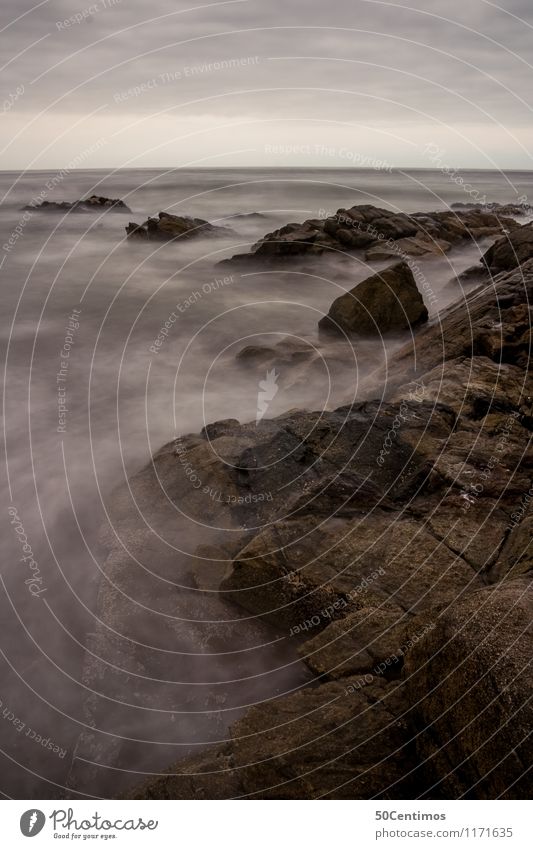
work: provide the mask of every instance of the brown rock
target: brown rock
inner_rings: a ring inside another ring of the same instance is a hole
[[[484,589],[460,601],[438,619],[435,627],[409,654],[406,660],[406,685],[413,708],[419,757],[424,760],[433,797],[486,799],[507,798],[528,798],[532,790],[528,771],[533,760],[531,729],[533,722],[531,657],[533,653],[533,597],[529,580],[516,580],[491,588]]]
[[[327,316],[320,320],[319,326],[321,330],[337,334],[348,333],[356,333],[362,335],[379,335],[385,333],[405,331],[428,320],[428,312],[408,264],[401,262],[377,273],[334,301]]]
[[[514,230],[497,241],[483,256],[483,262],[492,272],[510,271],[533,257],[533,221]]]

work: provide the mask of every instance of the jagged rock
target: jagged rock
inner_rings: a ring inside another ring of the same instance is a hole
[[[101,196],[93,195],[86,199],[70,202],[65,201],[61,202],[45,201],[39,204],[31,204],[22,208],[25,210],[35,211],[68,212],[82,213],[108,211],[126,213],[131,213],[131,209],[120,199],[111,199]]]
[[[491,272],[510,271],[533,257],[533,223],[529,223],[521,227],[515,229],[509,234],[504,236],[488,249],[484,255],[482,261]]]
[[[424,762],[432,795],[447,798],[495,799],[500,798],[527,798],[531,790],[531,781],[528,772],[533,759],[531,728],[533,722],[531,657],[533,652],[533,599],[530,580],[514,580],[492,588],[483,589],[458,602],[436,620],[435,627],[406,657],[406,688],[413,707],[413,722],[417,730],[416,743],[419,756]]]
[[[319,321],[319,326],[321,330],[338,334],[356,333],[362,335],[376,335],[407,330],[428,320],[428,312],[411,271],[407,263],[403,262],[392,266],[376,274],[359,284],[349,292],[336,299],[331,306],[328,315]]]
[[[333,251],[341,255],[355,250],[368,249],[368,258],[377,259],[393,256],[401,258],[407,255],[420,256],[425,254],[445,251],[467,239],[476,239],[507,232],[518,226],[513,219],[499,216],[490,212],[474,210],[407,214],[394,212],[369,205],[361,205],[346,209],[340,209],[333,215],[326,218],[310,219],[302,223],[290,223],[266,235],[253,246],[250,252],[236,255],[222,263],[273,263],[288,259],[314,257]]]
[[[228,235],[233,232],[228,228],[215,226],[202,219],[174,215],[164,212],[159,212],[158,218],[149,218],[141,225],[131,222],[126,226],[126,231],[129,238],[146,240],[165,241],[171,241],[179,239],[188,239],[208,235]]]

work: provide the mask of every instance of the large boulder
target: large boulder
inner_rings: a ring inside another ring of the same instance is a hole
[[[495,799],[500,798],[527,798],[532,790],[528,771],[533,761],[533,742],[531,738],[533,719],[531,658],[533,653],[533,597],[530,580],[522,579],[479,591],[465,598],[436,619],[435,626],[406,657],[406,687],[412,704],[417,750],[426,767],[433,794],[447,798]]]
[[[493,272],[510,271],[533,257],[533,222],[513,230],[510,234],[505,235],[489,248],[483,257],[484,264]]]
[[[410,268],[406,262],[401,262],[375,274],[335,300],[331,306],[328,315],[319,321],[319,326],[321,330],[338,334],[356,333],[362,335],[373,336],[387,333],[405,331],[428,320],[428,311],[421,296]]]

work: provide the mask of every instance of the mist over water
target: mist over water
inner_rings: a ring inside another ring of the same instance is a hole
[[[73,795],[64,785],[85,768],[94,796],[109,795],[138,780],[142,771],[160,770],[196,745],[221,740],[244,706],[302,685],[309,678],[286,639],[211,595],[170,592],[158,582],[151,597],[150,578],[139,578],[138,612],[131,638],[152,647],[133,692],[112,668],[100,681],[103,694],[95,695],[87,677],[87,647],[97,655],[103,644],[95,617],[104,552],[99,539],[117,490],[166,442],[224,417],[253,422],[257,414],[258,386],[265,370],[235,359],[246,345],[273,345],[288,337],[313,351],[314,364],[280,370],[277,393],[268,408],[267,419],[293,408],[332,409],[357,397],[358,384],[409,337],[353,343],[319,341],[317,323],[336,297],[388,263],[366,264],[357,257],[304,262],[287,269],[216,266],[221,260],[246,250],[263,235],[288,222],[334,213],[338,208],[367,203],[408,212],[439,209],[470,198],[442,174],[428,171],[405,172],[207,169],[200,171],[70,172],[45,199],[73,201],[93,193],[125,200],[133,212],[89,215],[31,212],[12,248],[0,252],[3,307],[1,341],[5,364],[4,412],[5,458],[1,667],[0,747],[13,798]],[[131,220],[139,223],[160,210],[201,217],[232,228],[233,234],[170,244],[126,242],[124,226]],[[456,275],[479,260],[485,242],[419,262],[439,302],[431,306],[431,318],[464,295]],[[52,172],[0,173],[0,245],[4,245],[22,219],[21,207],[39,194]],[[186,586],[187,558],[202,540],[201,532],[185,520],[171,528],[186,560],[169,550],[167,560],[143,539],[138,545],[160,578]],[[492,201],[513,202],[521,195],[531,196],[532,174],[471,172],[467,179]],[[206,622],[229,621],[216,636],[217,650],[205,651]],[[109,764],[119,748],[122,774],[85,763],[81,757]],[[106,726],[96,743],[90,736],[95,715]],[[172,312],[178,315],[159,346],[155,344]],[[131,672],[139,656],[120,658]],[[58,400],[66,398],[61,418]],[[152,675],[145,678],[149,655]]]

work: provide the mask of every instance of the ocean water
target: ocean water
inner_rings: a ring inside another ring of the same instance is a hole
[[[115,490],[165,442],[223,417],[253,420],[257,412],[258,373],[237,363],[236,354],[248,344],[273,344],[287,337],[303,345],[318,346],[317,323],[335,297],[384,265],[353,260],[312,262],[280,270],[218,267],[221,260],[248,249],[259,237],[287,222],[325,215],[361,202],[408,212],[442,209],[455,202],[468,202],[472,197],[445,174],[434,171],[402,171],[281,169],[167,170],[0,173],[0,275],[2,287],[1,341],[4,366],[4,519],[2,571],[2,678],[0,743],[10,796],[62,795],[86,716],[87,691],[83,683],[84,647],[92,631],[99,575],[96,539]],[[293,407],[332,408],[354,395],[354,383],[381,363],[406,339],[400,337],[381,342],[357,344],[354,352],[335,344],[336,372],[315,370],[311,379],[280,373],[278,392],[267,413],[274,417]],[[130,220],[140,223],[160,210],[197,216],[233,229],[221,237],[171,244],[126,242],[124,227]],[[484,241],[420,263],[438,299],[431,307],[431,318],[465,295],[456,275],[477,261],[489,242]],[[490,201],[513,202],[533,194],[533,173],[464,172],[464,182]],[[35,199],[75,200],[93,193],[124,199],[133,212],[94,215],[22,212],[21,207]],[[296,662],[288,677],[278,649],[264,655],[265,677],[262,699],[305,679]],[[131,727],[125,713],[116,712],[116,735]],[[157,734],[156,715],[142,720],[146,734]],[[108,792],[95,778],[92,796]],[[228,658],[225,672],[231,678],[233,661]],[[166,323],[173,312],[179,316],[169,328]],[[34,559],[33,574],[23,557]],[[130,761],[135,769],[135,746]]]

